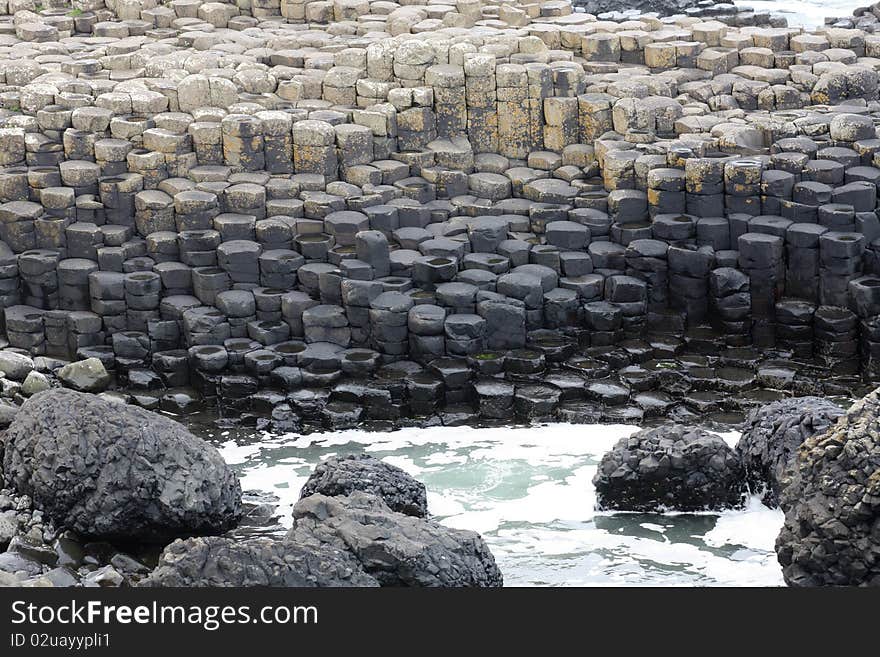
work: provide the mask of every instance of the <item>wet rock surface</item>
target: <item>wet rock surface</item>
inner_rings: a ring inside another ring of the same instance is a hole
[[[81,476],[79,484],[63,481],[70,489],[95,490],[96,500],[61,509],[67,500],[59,491],[47,505],[39,495],[47,491],[39,480],[34,492],[37,500],[9,489],[0,489],[0,550],[0,584],[12,586],[147,587],[184,586],[501,586],[502,578],[490,551],[478,533],[451,529],[429,520],[392,510],[381,497],[359,490],[364,487],[379,493],[405,511],[426,516],[425,486],[395,467],[363,454],[336,457],[318,466],[303,490],[304,497],[297,506],[295,528],[283,539],[276,515],[277,498],[249,491],[242,496],[235,481],[237,511],[233,519],[224,508],[222,523],[202,530],[226,531],[223,536],[199,536],[173,540],[172,530],[186,536],[212,516],[196,517],[180,498],[162,497],[164,517],[147,516],[143,508],[152,510],[160,505],[130,494],[147,486],[131,486],[128,499],[120,491],[104,490]],[[76,410],[77,431],[58,424],[59,433],[94,436],[98,430],[91,424],[97,412],[111,429],[130,410],[144,429],[167,439],[167,424],[177,424],[131,406],[72,391],[61,390],[37,395],[22,408],[22,425],[13,426],[5,444],[15,487],[24,487],[20,434],[37,425],[36,416],[45,425]],[[121,520],[99,505],[112,496],[126,513]],[[188,500],[194,499],[193,478],[201,471],[197,462],[188,462],[186,475],[190,484]],[[174,464],[165,460],[166,490],[174,482]],[[179,443],[172,449],[165,445],[168,458],[182,449]],[[82,453],[83,446],[67,449],[74,456]],[[40,406],[50,397],[52,413]],[[170,521],[186,520],[186,531]],[[191,436],[174,434],[177,444]],[[33,432],[37,447],[41,444],[39,432]],[[114,433],[117,448],[124,439]],[[112,463],[102,469],[105,477]],[[332,490],[336,497],[323,495]]]
[[[733,508],[742,506],[746,491],[742,464],[738,455],[718,436],[702,430],[673,425],[644,430],[622,439],[602,458],[593,482],[596,487],[598,508],[634,511],[678,510],[685,511]]]
[[[690,16],[717,17],[731,17],[738,12],[731,4],[724,5],[719,9],[712,11],[719,3],[712,5],[700,0],[636,0],[624,6],[613,0],[575,0],[574,6],[583,8],[586,12],[594,14],[603,19],[611,17],[636,17],[643,13],[661,16],[669,16],[686,13]]]
[[[173,421],[138,408],[67,390],[42,391],[25,402],[4,437],[3,473],[7,483],[28,496],[59,525],[88,537],[123,540],[156,541],[194,533],[219,533],[234,525],[241,511],[241,491],[237,478],[214,449]]]
[[[294,506],[294,526],[286,539],[318,549],[333,548],[350,551],[368,574],[376,578],[382,586],[473,587],[494,587],[502,585],[502,576],[491,553],[481,537],[473,531],[451,529],[434,522],[394,512],[379,497],[356,490],[350,496],[328,497],[317,494],[302,499]]]
[[[330,497],[339,496],[346,496],[357,490],[373,494],[381,498],[392,511],[422,518],[427,517],[428,512],[425,486],[398,467],[383,462],[369,455],[346,455],[328,459],[317,466],[301,490],[300,497],[304,498],[314,494],[319,494]]]
[[[880,394],[876,391],[852,405],[836,423],[824,431],[805,440],[793,465],[791,479],[783,489],[781,505],[785,512],[785,523],[776,541],[776,549],[786,582],[792,586],[848,585],[880,585],[880,540],[876,534],[880,512],[880,434],[878,422],[880,415]]]
[[[750,489],[754,492],[761,494],[765,504],[774,506],[778,504],[784,481],[801,445],[805,439],[823,432],[833,425],[845,412],[839,406],[826,399],[814,397],[804,397],[778,401],[756,408],[749,413],[744,424],[743,432],[736,448],[742,460]]]

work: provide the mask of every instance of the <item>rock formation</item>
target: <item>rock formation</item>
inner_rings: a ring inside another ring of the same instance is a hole
[[[481,537],[475,532],[447,528],[435,522],[392,511],[380,497],[356,490],[349,496],[332,497],[316,494],[301,499],[294,507],[294,526],[287,536],[287,540],[321,550],[331,548],[350,551],[363,569],[383,586],[457,587],[494,587],[502,585],[502,576],[493,556]]]
[[[673,425],[643,430],[621,440],[602,458],[594,478],[599,508],[642,512],[669,510],[691,511],[732,508],[742,505],[746,491],[743,467],[738,455],[718,436],[702,430]]]
[[[213,446],[196,437],[174,421],[133,406],[106,401],[95,396],[68,390],[52,390],[39,393],[25,402],[4,435],[3,474],[8,485],[29,496],[60,528],[69,528],[86,537],[133,541],[167,541],[179,536],[226,531],[236,522],[241,510],[241,489],[237,478]]]
[[[802,397],[783,400],[758,407],[749,413],[737,449],[745,469],[748,483],[752,491],[760,493],[765,504],[777,506],[784,479],[800,446],[806,438],[823,432],[845,413],[840,407],[825,399],[813,397]]]
[[[29,365],[22,358],[58,359],[40,371],[60,372],[68,359],[90,362],[88,381],[66,376],[67,386],[97,390],[115,382],[145,408],[184,412],[216,394],[229,409],[278,408],[273,427],[289,428],[311,423],[334,427],[449,411],[445,422],[462,421],[462,403],[478,406],[486,416],[628,419],[666,413],[667,401],[638,395],[629,382],[659,377],[658,369],[619,381],[618,370],[681,353],[703,355],[752,346],[760,353],[774,347],[833,377],[880,374],[878,221],[876,216],[878,79],[879,37],[870,32],[875,9],[859,12],[859,30],[830,25],[807,33],[767,14],[703,2],[665,19],[633,12],[593,16],[562,0],[538,3],[461,0],[448,5],[337,0],[114,2],[11,0],[1,5],[0,82],[0,285],[3,334],[16,355],[4,357],[14,383]],[[718,405],[710,394],[753,389],[756,378],[737,363],[683,402],[689,412]],[[312,395],[352,379],[371,382],[318,401]],[[509,386],[479,385],[474,396],[473,375],[506,379]],[[282,404],[256,393],[270,385],[290,396]],[[549,384],[538,380],[561,367],[571,376]]]
[[[317,493],[328,497],[349,495],[356,490],[378,495],[392,511],[423,518],[428,514],[425,486],[401,469],[365,454],[329,458],[317,466],[301,490],[300,497],[304,498]]]
[[[220,537],[196,537],[183,540],[178,539],[164,549],[158,565],[140,585],[146,587],[367,587],[378,585],[375,579],[364,573],[359,564],[348,552],[325,547],[317,550],[290,542],[266,538],[236,540]]]
[[[858,401],[834,424],[824,431],[805,440],[793,465],[793,475],[782,491],[781,505],[785,512],[785,523],[776,542],[776,549],[786,582],[792,586],[846,585],[880,585],[880,454],[880,389]]]

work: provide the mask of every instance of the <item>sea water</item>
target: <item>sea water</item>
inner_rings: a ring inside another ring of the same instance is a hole
[[[291,509],[311,471],[319,461],[334,455],[365,452],[403,469],[427,485],[429,514],[446,526],[477,531],[486,539],[503,573],[506,586],[575,586],[579,585],[646,586],[775,586],[784,584],[773,547],[783,519],[782,512],[764,507],[757,498],[750,499],[744,509],[719,513],[619,513],[595,511],[596,497],[592,481],[600,458],[617,440],[639,429],[635,426],[550,424],[540,426],[496,428],[444,427],[377,432],[357,430],[300,435],[245,434],[216,431],[212,437],[226,460],[240,473],[243,488],[277,496],[277,532],[291,525]],[[733,446],[739,434],[721,434]]]

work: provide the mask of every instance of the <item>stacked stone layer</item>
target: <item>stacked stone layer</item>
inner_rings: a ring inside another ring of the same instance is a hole
[[[408,4],[360,0],[230,3],[177,0],[162,6],[127,1],[40,5],[12,0],[0,32],[0,300],[9,347],[58,359],[97,358],[125,384],[146,391],[192,385],[231,400],[251,400],[260,386],[284,390],[297,414],[307,416],[314,389],[336,386],[331,413],[342,422],[366,415],[392,420],[403,400],[418,414],[477,398],[485,417],[546,416],[568,399],[584,398],[613,406],[670,373],[655,360],[677,352],[682,342],[700,354],[754,347],[802,359],[834,376],[875,375],[880,355],[877,130],[880,35],[833,26],[809,33],[746,12],[725,23],[686,16],[599,20],[564,1]],[[722,372],[720,392],[744,389],[756,381],[753,371]],[[614,381],[585,382],[652,358],[651,368]],[[389,385],[339,388],[339,381],[378,375]],[[664,400],[648,399],[643,405],[653,413]],[[540,384],[549,367],[560,374]]]

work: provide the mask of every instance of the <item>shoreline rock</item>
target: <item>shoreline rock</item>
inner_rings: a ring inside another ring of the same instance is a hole
[[[317,493],[303,498],[294,506],[294,524],[286,539],[318,549],[336,548],[350,551],[368,574],[372,575],[383,586],[470,587],[498,587],[503,585],[503,578],[488,547],[476,532],[447,528],[435,522],[392,511],[381,498],[361,491],[354,491],[348,496],[328,497]]]
[[[639,431],[631,436],[621,439],[602,459],[593,480],[596,489],[598,509],[647,512],[672,510],[685,511],[719,510],[743,506],[746,492],[745,479],[742,463],[738,455],[718,436],[698,429],[673,425]]]
[[[761,494],[763,502],[769,506],[777,506],[789,470],[797,455],[798,449],[805,439],[829,429],[845,412],[839,406],[825,399],[813,397],[803,397],[774,402],[752,410],[746,420],[742,435],[736,447],[745,468],[747,481],[752,492]]]
[[[829,27],[807,34],[757,13],[705,2],[670,17],[639,13],[585,14],[565,0],[543,7],[468,2],[436,17],[429,5],[345,8],[270,0],[271,8],[184,2],[153,9],[125,8],[125,20],[106,7],[72,18],[53,9],[18,10],[0,47],[0,69],[10,90],[0,104],[0,226],[3,329],[11,347],[34,356],[101,364],[144,407],[179,412],[218,394],[233,407],[265,388],[286,393],[330,388],[349,378],[375,381],[386,366],[412,362],[444,381],[406,380],[417,415],[462,402],[460,363],[473,373],[525,381],[553,366],[620,347],[638,364],[644,338],[681,340],[700,354],[752,345],[758,352],[809,359],[834,376],[878,376],[877,240],[873,114],[878,113],[877,38],[866,32]],[[570,388],[524,388],[513,393],[513,410],[524,419],[552,415]],[[332,406],[325,423],[353,424],[383,405]],[[614,407],[626,391],[602,384],[587,399]],[[729,372],[717,385],[726,393],[750,387],[750,376]],[[507,393],[494,386],[483,407],[496,415],[507,407]],[[649,399],[625,413],[657,413],[656,399]],[[126,52],[107,61],[102,47],[124,43]],[[278,424],[295,425],[282,409]],[[109,383],[100,372],[92,387]]]
[[[316,494],[332,497],[337,496],[346,496],[357,490],[373,494],[381,498],[392,511],[421,518],[428,517],[427,500],[425,486],[398,467],[383,462],[369,455],[359,454],[333,457],[317,465],[300,492],[300,499]]]
[[[85,536],[130,541],[160,541],[190,534],[223,532],[234,524],[241,512],[241,492],[238,480],[213,447],[188,432],[179,423],[132,406],[109,402],[92,395],[62,389],[40,392],[24,403],[3,438],[4,448],[3,474],[8,484],[33,498],[36,505],[44,510],[61,528],[69,528]]]
[[[793,467],[793,475],[782,491],[781,505],[785,513],[785,523],[776,541],[776,549],[786,583],[791,586],[880,586],[880,539],[877,532],[880,503],[880,390],[876,390],[852,405],[838,421],[823,432],[805,439]]]
[[[344,550],[334,550],[324,546],[319,551],[292,542],[266,538],[235,540],[222,537],[196,537],[185,539],[178,539],[165,548],[158,565],[138,586],[147,587],[371,587],[379,586],[375,579],[364,573],[357,561]]]
[[[107,417],[137,415],[118,401],[182,416],[214,403],[226,416],[278,432],[361,426],[558,420],[646,423],[664,417],[687,423],[745,411],[797,394],[852,395],[880,376],[880,141],[875,123],[880,111],[878,4],[810,32],[786,28],[784,19],[723,3],[645,0],[662,11],[671,3],[685,12],[666,17],[628,11],[586,15],[567,0],[536,3],[464,1],[450,5],[274,0],[228,3],[175,1],[154,7],[97,1],[77,11],[27,2],[0,3],[0,348],[0,427],[7,425],[6,475],[30,491],[28,464],[18,461],[31,408],[60,385],[99,392]],[[164,534],[149,522],[132,528],[101,505],[101,476],[75,463],[57,478],[45,472],[33,495],[61,524],[78,482],[92,506],[77,513],[78,528],[102,535]],[[31,582],[68,581],[66,572],[26,558],[59,538],[35,508],[14,520],[31,538],[11,537],[7,560],[32,572]],[[427,528],[349,490],[350,496],[322,502],[344,515],[374,514],[380,525]],[[106,559],[109,549],[95,546],[86,582],[114,586],[126,581],[124,558]],[[226,508],[205,527],[226,529],[240,506],[226,465],[213,460]],[[480,584],[501,581],[480,556]],[[175,506],[190,492],[182,482],[171,495]],[[314,494],[300,501],[302,511],[318,503]]]
[[[57,373],[58,378],[64,385],[80,392],[98,393],[106,389],[111,382],[111,378],[104,367],[103,363],[97,358],[88,358],[84,360],[73,362],[61,368]]]
[[[427,519],[424,486],[398,469],[367,455],[349,455],[333,458],[318,465],[301,491],[301,498],[294,507],[294,527],[282,538],[253,538],[199,537],[175,541],[164,549],[157,568],[138,585],[145,586],[501,586],[503,580],[491,553],[478,533],[447,528]],[[417,513],[409,514],[392,509],[389,503]]]
[[[115,587],[135,583],[150,570],[149,564],[155,564],[155,557],[129,543],[126,547],[84,539],[68,531],[59,531],[49,517],[35,507],[29,496],[19,494],[11,489],[0,489],[0,518],[11,524],[13,530],[5,552],[0,553],[0,586],[47,587]]]

